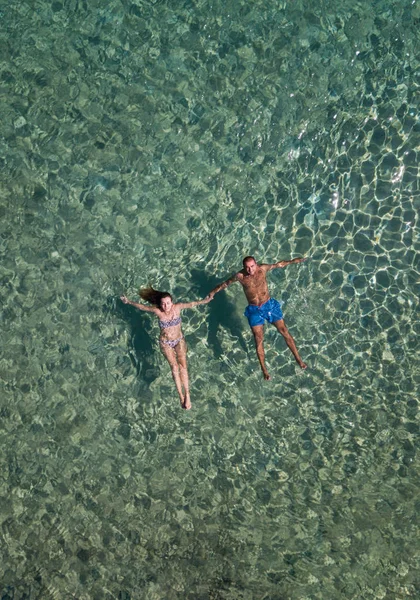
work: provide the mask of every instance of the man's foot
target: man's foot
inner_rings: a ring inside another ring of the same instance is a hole
[[[303,370],[307,369],[307,364],[302,361],[298,362],[298,363],[301,369],[303,369]]]
[[[263,371],[263,375],[265,380],[271,380],[271,376],[269,375],[268,371]]]
[[[192,407],[190,398],[189,394],[186,394],[185,397],[184,401],[182,405],[182,409],[183,408],[186,410],[190,410]]]

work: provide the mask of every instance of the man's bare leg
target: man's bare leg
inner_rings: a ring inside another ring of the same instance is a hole
[[[271,378],[266,367],[265,362],[265,355],[263,343],[264,333],[264,325],[257,325],[251,327],[254,337],[256,348],[257,355],[265,380],[270,380]]]
[[[283,319],[274,322],[274,325],[284,338],[296,361],[302,369],[306,369],[307,365],[303,362],[299,354],[294,340],[292,336],[288,330],[285,324]]]
[[[182,403],[182,407],[187,410],[191,409],[191,403],[189,387],[189,379],[187,365],[187,346],[185,341],[183,338],[175,348],[176,353],[179,367],[180,371],[180,376],[184,389],[184,400]]]
[[[172,376],[175,383],[176,387],[180,400],[182,408],[184,404],[184,396],[182,388],[180,375],[179,368],[176,355],[174,349],[166,345],[160,344],[162,353],[168,361],[171,368]]]

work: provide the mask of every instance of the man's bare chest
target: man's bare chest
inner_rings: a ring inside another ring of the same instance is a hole
[[[251,292],[256,292],[261,291],[266,289],[267,285],[266,277],[264,273],[260,273],[250,277],[242,276],[241,283],[246,291]]]

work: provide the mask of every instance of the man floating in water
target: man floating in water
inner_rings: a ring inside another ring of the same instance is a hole
[[[271,322],[283,336],[297,363],[304,370],[308,366],[303,362],[299,354],[294,340],[284,323],[282,311],[278,301],[270,297],[266,277],[266,273],[276,268],[283,268],[287,265],[302,262],[305,258],[297,258],[287,261],[282,261],[272,264],[257,264],[253,256],[248,256],[243,259],[243,269],[224,282],[215,287],[209,294],[210,298],[233,283],[238,282],[242,284],[244,292],[249,304],[244,313],[248,320],[255,339],[256,351],[265,380],[271,379],[265,364],[265,355],[263,343],[264,333],[264,321]]]

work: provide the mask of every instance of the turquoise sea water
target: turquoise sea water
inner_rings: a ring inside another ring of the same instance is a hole
[[[1,242],[0,473],[0,590],[2,599],[293,600],[415,599],[420,597],[419,456],[419,296],[420,288],[419,187],[420,5],[418,1],[226,1],[13,1],[0,3],[0,217]],[[200,297],[237,270],[248,253],[267,263],[305,254],[307,262],[269,273],[271,294],[282,300],[285,320],[309,369],[301,373],[275,328],[266,329],[266,354],[272,382],[263,382],[243,310],[246,302],[237,283],[208,305],[185,313],[193,410],[181,411],[170,373],[157,344],[158,327],[151,317],[120,305],[121,292],[136,300],[137,289],[149,282],[183,301]]]

